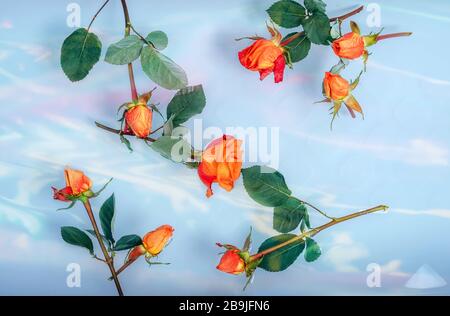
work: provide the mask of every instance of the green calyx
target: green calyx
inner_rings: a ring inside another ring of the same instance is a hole
[[[259,258],[261,259],[252,260],[246,264],[245,269],[246,275],[249,279],[250,278],[258,267],[261,262],[263,259],[264,258]]]
[[[368,47],[373,45],[377,43],[378,40],[377,39],[379,35],[378,33],[376,34],[364,36],[363,37],[365,47]]]
[[[247,266],[248,261],[249,263],[250,255],[248,251],[242,251],[237,254],[244,260],[244,261]]]

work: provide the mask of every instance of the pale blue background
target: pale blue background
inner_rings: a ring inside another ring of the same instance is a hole
[[[272,75],[263,82],[240,66],[236,55],[248,42],[235,42],[234,38],[257,34],[266,36],[264,10],[274,1],[209,1],[203,0],[129,1],[130,12],[135,26],[143,33],[160,29],[169,34],[170,42],[166,53],[185,68],[191,84],[203,83],[209,101],[202,117],[204,126],[280,127],[280,169],[295,194],[336,215],[384,203],[391,206],[390,213],[370,216],[339,225],[317,236],[325,254],[315,263],[308,264],[301,260],[284,272],[272,274],[258,269],[254,284],[243,294],[244,277],[223,274],[215,269],[219,256],[215,241],[241,244],[251,225],[255,228],[255,247],[273,233],[271,210],[257,206],[245,194],[240,180],[231,194],[216,188],[214,197],[208,200],[204,196],[205,189],[193,171],[165,160],[142,144],[134,141],[135,152],[130,154],[117,138],[96,128],[92,121],[97,120],[114,125],[116,107],[130,98],[126,68],[99,62],[85,81],[73,84],[66,79],[59,66],[59,49],[64,38],[74,30],[66,26],[68,1],[1,1],[0,20],[0,294],[89,295],[115,295],[113,284],[107,281],[107,268],[89,257],[85,250],[67,245],[59,237],[59,227],[65,225],[89,226],[81,204],[66,212],[54,212],[62,204],[52,200],[50,186],[63,186],[63,168],[67,165],[85,170],[98,188],[110,177],[116,178],[104,194],[92,203],[96,209],[111,192],[116,193],[118,207],[116,234],[144,233],[167,222],[176,228],[173,241],[159,259],[173,264],[149,268],[141,260],[120,277],[126,294],[222,295],[394,294],[450,294],[449,286],[423,291],[405,288],[404,283],[424,263],[450,282],[449,122],[450,110],[448,103],[450,95],[448,30],[450,21],[450,3],[445,0],[421,1],[379,1],[385,32],[414,31],[414,37],[386,41],[372,48],[368,70],[355,94],[365,110],[366,118],[352,120],[345,112],[336,122],[331,133],[326,105],[312,105],[321,98],[322,75],[336,60],[329,47],[314,47],[306,60],[287,71],[283,84],[274,85]],[[122,37],[123,19],[119,1],[113,0],[92,27],[106,46]],[[82,288],[67,288],[66,283],[66,266],[74,261],[82,267]],[[377,262],[383,270],[381,288],[366,287],[366,265]],[[86,25],[101,2],[81,0],[82,25]],[[357,3],[350,1],[328,1],[329,16],[344,13]],[[174,92],[158,89],[154,98],[164,109]],[[136,68],[137,84],[141,92],[155,86]],[[366,26],[367,11],[356,18],[364,32],[377,31]],[[362,65],[356,63],[346,74],[350,79]],[[312,214],[312,222],[318,224],[323,220]]]

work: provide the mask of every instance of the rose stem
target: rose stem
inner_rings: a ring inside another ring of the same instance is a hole
[[[119,281],[113,264],[113,260],[109,254],[106,247],[105,246],[97,225],[92,209],[91,205],[88,199],[83,203],[88,215],[95,233],[97,239],[103,253],[106,263],[108,266],[113,277],[115,285],[117,289],[119,296],[123,296],[123,292]]]
[[[364,6],[361,6],[356,9],[348,13],[341,16],[335,17],[329,19],[330,22],[335,22],[333,21],[339,20],[341,21],[346,19],[361,12],[364,8]],[[279,45],[284,46],[286,46],[287,45],[296,39],[300,37],[306,33],[303,30],[302,32],[298,32],[293,35],[284,41]]]
[[[412,32],[402,32],[400,33],[396,33],[381,35],[377,37],[377,41],[380,41],[386,39],[400,37],[408,36],[412,35]]]
[[[135,82],[133,68],[132,63],[129,63],[128,66],[129,80],[130,82],[131,94],[133,102],[138,100],[138,95]],[[127,5],[126,0],[121,0],[122,5],[124,14],[125,22],[125,36],[129,36],[130,34],[131,27],[131,23]]]
[[[118,275],[122,272],[133,263],[136,261],[134,260],[130,260],[125,263],[116,271],[116,275]],[[111,280],[114,278],[112,277],[108,278]]]
[[[259,259],[264,256],[277,250],[293,243],[297,241],[301,241],[306,237],[312,237],[322,231],[330,227],[342,222],[358,217],[379,211],[383,210],[384,211],[389,207],[382,205],[376,207],[354,213],[341,217],[335,219],[321,226],[314,228],[309,231],[300,234],[288,240],[273,247],[267,249],[261,252],[251,256],[249,261],[253,261]]]
[[[106,0],[103,4],[95,14],[91,20],[87,28],[87,31],[88,33],[93,23],[97,17],[104,8],[109,2],[111,0]]]

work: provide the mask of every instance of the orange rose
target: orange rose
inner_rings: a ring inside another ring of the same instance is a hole
[[[220,262],[216,268],[221,271],[226,273],[235,274],[239,274],[245,271],[245,264],[244,260],[240,257],[238,249],[233,249],[231,250],[227,250],[222,257],[220,261]]]
[[[357,86],[359,81],[359,76],[355,81],[350,84],[347,80],[343,78],[338,74],[334,74],[330,72],[326,72],[323,82],[323,91],[327,101],[334,103],[333,117],[333,121],[341,107],[344,103],[353,118],[355,118],[355,112],[361,113],[363,116],[363,112],[361,106],[351,93]]]
[[[146,234],[143,238],[143,246],[148,254],[155,256],[159,254],[166,245],[169,240],[172,236],[174,230],[172,226],[168,225],[162,225],[157,229]]]
[[[330,72],[326,72],[325,77],[323,81],[323,87],[325,95],[328,99],[340,101],[344,99],[349,95],[350,91],[350,86],[349,82],[337,74],[334,74]]]
[[[152,125],[152,109],[148,108],[146,104],[142,103],[138,103],[138,104],[132,107],[126,111],[125,116],[126,127],[129,127],[136,136],[140,138],[146,138],[150,133]]]
[[[87,176],[86,177],[82,171],[75,170],[67,168],[64,172],[65,174],[66,187],[70,187],[73,193],[73,195],[78,195],[87,191],[92,187],[92,182]]]
[[[274,72],[274,80],[276,84],[283,80],[284,71],[286,63],[282,48],[273,41],[264,39],[257,40],[250,46],[238,53],[238,56],[241,64],[246,68],[252,71],[259,71],[260,75],[260,80],[262,80],[271,73]]]
[[[346,34],[332,43],[332,48],[336,55],[342,58],[349,59],[356,59],[360,57],[364,54],[365,50],[364,38],[355,32],[351,32]]]
[[[234,182],[239,178],[242,166],[242,151],[240,148],[242,141],[238,140],[231,136],[226,135],[213,141],[208,145],[202,156],[202,160],[198,168],[198,174],[203,183],[208,187],[206,195],[208,198],[213,194],[211,186],[213,182],[217,182],[222,188],[228,191],[232,190],[234,186]]]
[[[52,187],[54,194],[54,199],[67,202],[72,200],[69,198],[78,196],[90,190],[92,186],[92,181],[80,171],[68,168],[64,170],[65,177],[66,187],[60,190]]]

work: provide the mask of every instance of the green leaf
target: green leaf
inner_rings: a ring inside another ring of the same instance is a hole
[[[317,12],[303,21],[303,27],[307,36],[312,43],[325,45],[329,44],[328,40],[330,37],[330,28],[331,30],[329,19],[327,15],[323,13]]]
[[[316,13],[317,12],[325,13],[326,11],[326,3],[325,3],[321,0],[304,0],[304,4],[307,10],[310,12]]]
[[[65,226],[66,227],[61,227],[61,235],[63,240],[69,244],[78,246],[83,247],[89,250],[90,254],[94,254],[92,241],[88,235],[86,233],[79,229],[75,227]]]
[[[242,169],[244,187],[251,198],[257,202],[265,206],[276,207],[284,204],[291,194],[291,192],[285,182],[283,175],[274,169],[267,167],[263,167],[263,171],[261,166],[253,166],[253,167]]]
[[[289,51],[292,63],[298,62],[304,59],[308,54],[310,50],[311,44],[311,42],[304,34],[287,45],[285,47]],[[289,34],[282,40],[282,42],[297,33],[298,32],[294,32]]]
[[[311,226],[309,217],[309,213],[307,212],[306,212],[302,221],[302,224],[303,222],[305,226],[309,229],[311,229]]]
[[[142,241],[140,237],[136,235],[125,235],[127,236],[122,236],[117,242],[115,245],[114,250],[117,251],[127,250],[140,245],[142,244]]]
[[[178,91],[168,105],[167,110],[167,117],[170,118],[173,116],[172,122],[174,127],[176,127],[185,122],[195,115],[200,114],[203,110],[206,104],[206,98],[203,89],[202,85],[193,86],[184,88]]]
[[[292,28],[297,27],[302,24],[303,19],[306,17],[305,8],[297,2],[289,0],[283,0],[274,3],[267,11],[271,19],[277,24],[282,27],[287,28]]]
[[[131,63],[139,57],[141,53],[143,46],[143,42],[138,36],[134,35],[130,35],[125,37],[118,42],[113,44],[108,47],[105,58],[105,61],[111,64],[118,65],[125,65]]]
[[[102,45],[99,39],[94,33],[89,33],[85,28],[79,28],[64,40],[61,50],[61,55],[60,62],[63,70],[66,75],[72,82],[79,81],[85,78],[93,67],[100,59]]]
[[[153,31],[147,35],[146,40],[154,45],[156,49],[161,50],[165,49],[168,45],[168,38],[166,34],[164,32],[160,31]]]
[[[319,245],[314,240],[310,238],[306,238],[306,248],[304,256],[306,261],[309,262],[315,261],[316,260],[320,257],[321,253],[321,249]]]
[[[101,226],[104,234],[107,240],[108,240],[113,244],[114,244],[114,240],[112,232],[112,224],[114,216],[115,210],[115,199],[114,192],[103,204],[100,209],[99,217],[100,217]]]
[[[162,135],[165,136],[171,136],[174,128],[174,126],[173,122],[174,116],[170,116],[170,118],[164,123],[163,127],[163,131]]]
[[[259,265],[259,267],[265,270],[272,272],[276,272],[284,270],[294,263],[305,247],[305,243],[302,241],[295,241],[295,242],[270,253],[264,256],[263,259]],[[264,241],[259,248],[258,253],[262,251],[272,247],[278,245],[291,239],[297,235],[293,234],[283,234],[276,236],[272,237]]]
[[[183,69],[175,63],[169,58],[150,46],[147,46],[143,48],[141,55],[141,62],[143,70],[152,81],[164,88],[174,90],[184,88],[188,83],[187,77]]]
[[[244,243],[244,245],[242,249],[242,251],[246,252],[249,251],[252,241],[252,227],[250,227],[250,231]]]
[[[125,145],[130,152],[134,152],[133,151],[130,141],[122,134],[120,134],[120,137],[121,143],[125,144]]]
[[[181,137],[167,136],[162,136],[155,141],[156,142],[151,143],[150,147],[159,153],[164,157],[173,161],[177,162],[181,162],[189,160],[191,156],[192,150],[191,146],[185,139]]]
[[[290,197],[283,205],[279,206],[274,209],[273,222],[273,228],[279,232],[283,233],[287,233],[297,228],[301,221],[307,211],[305,205],[297,199]]]

